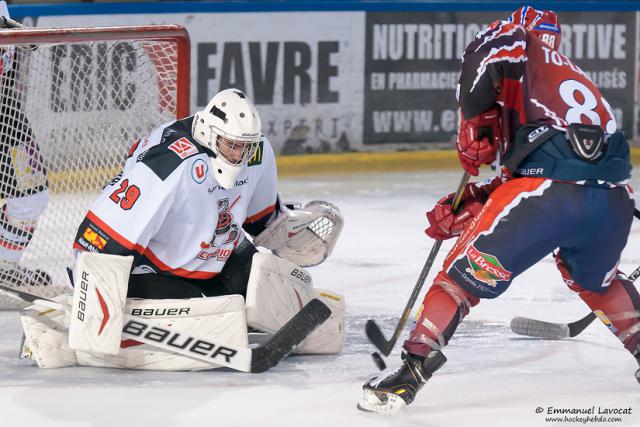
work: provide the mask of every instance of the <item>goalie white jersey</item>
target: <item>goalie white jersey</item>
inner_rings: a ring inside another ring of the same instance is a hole
[[[194,279],[206,279],[217,276],[234,249],[245,237],[243,229],[254,236],[260,233],[276,209],[277,195],[277,175],[274,153],[267,139],[262,137],[256,154],[242,169],[233,188],[226,190],[219,185],[212,172],[211,151],[196,142],[191,135],[193,116],[157,128],[148,136],[136,142],[131,149],[122,172],[105,187],[79,227],[73,249],[121,255],[134,255],[132,274],[159,273]]]

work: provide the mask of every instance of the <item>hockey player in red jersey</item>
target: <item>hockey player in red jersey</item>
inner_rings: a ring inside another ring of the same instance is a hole
[[[374,412],[394,412],[412,402],[417,393],[446,359],[441,352],[469,310],[483,299],[499,297],[517,276],[552,252],[565,283],[598,315],[640,363],[640,296],[631,282],[617,270],[621,252],[626,245],[632,221],[634,204],[627,182],[631,174],[630,147],[623,134],[616,130],[616,122],[609,105],[598,89],[581,69],[557,50],[561,40],[561,30],[555,13],[525,6],[513,13],[507,21],[495,21],[468,45],[463,55],[458,97],[461,119],[457,142],[458,156],[463,167],[470,175],[477,175],[479,166],[491,164],[501,165],[501,175],[484,183],[469,183],[463,193],[461,206],[456,213],[451,210],[453,195],[443,197],[427,215],[429,223],[426,233],[437,240],[459,237],[426,295],[417,321],[404,345],[403,364],[394,371],[386,371],[365,383],[363,396],[358,408]]]
[[[149,350],[128,344],[120,348],[122,327],[116,320],[125,313],[133,315],[146,313],[172,328],[241,347],[248,346],[247,328],[272,335],[311,300],[317,297],[331,308],[332,316],[295,350],[302,353],[337,353],[344,342],[344,298],[333,292],[313,287],[311,276],[304,267],[320,264],[330,255],[342,229],[342,216],[336,207],[327,202],[314,201],[302,206],[285,205],[278,197],[275,155],[267,138],[262,135],[259,113],[243,92],[236,89],[226,89],[215,95],[204,109],[193,116],[160,126],[133,145],[121,173],[107,184],[79,226],[74,245],[79,254],[74,269],[74,304],[69,327],[69,346],[65,346],[66,335],[62,335],[57,347],[42,350],[33,357],[42,368],[74,365],[115,366],[143,369],[204,369],[215,367],[215,360],[205,363],[157,349]],[[27,313],[23,318],[27,340],[37,339],[45,328],[38,317]],[[257,246],[271,251],[257,251]]]

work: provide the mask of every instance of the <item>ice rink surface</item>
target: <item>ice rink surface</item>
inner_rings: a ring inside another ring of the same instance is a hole
[[[631,415],[619,415],[621,422],[598,422],[586,425],[640,426],[640,387],[633,375],[638,365],[604,325],[595,322],[577,338],[560,341],[529,339],[512,334],[508,326],[512,317],[519,315],[560,322],[577,320],[589,311],[581,300],[564,286],[550,256],[515,280],[510,289],[497,300],[483,301],[466,318],[445,350],[448,361],[419,394],[415,402],[402,414],[392,418],[362,413],[355,408],[364,381],[377,371],[369,356],[373,349],[364,335],[364,322],[371,317],[380,322],[389,338],[434,241],[424,236],[425,212],[443,195],[455,190],[461,172],[431,172],[427,173],[341,175],[281,180],[280,191],[285,200],[325,199],[339,205],[346,219],[343,234],[332,257],[322,265],[311,269],[315,285],[344,293],[347,302],[348,326],[345,350],[338,356],[292,356],[267,373],[254,375],[222,370],[176,373],[110,370],[80,367],[46,371],[35,368],[30,361],[16,359],[21,332],[17,312],[0,312],[0,426],[102,426],[302,426],[520,426],[585,425],[579,422],[546,423],[548,409],[604,410],[631,408]],[[636,220],[620,268],[629,273],[640,265],[640,221]],[[445,242],[423,290],[423,294],[452,243]],[[386,362],[391,368],[399,364],[399,345]],[[640,179],[634,178],[635,187],[640,189]]]

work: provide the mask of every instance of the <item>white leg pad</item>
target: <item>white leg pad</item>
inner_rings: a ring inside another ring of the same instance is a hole
[[[340,351],[344,342],[344,298],[332,292],[314,289],[310,274],[304,269],[288,261],[269,253],[259,253],[254,254],[247,290],[246,308],[248,325],[263,332],[274,333],[296,314],[312,299],[318,297],[329,306],[332,311],[332,316],[302,342],[294,352],[309,354],[325,354],[336,353]]]
[[[79,254],[74,267],[74,288],[69,330],[69,346],[73,349],[114,355],[118,353],[120,348],[120,341],[124,319],[123,314],[128,286],[128,280],[133,258],[132,256],[121,256],[84,252]]]
[[[328,306],[332,313],[330,317],[307,337],[293,352],[295,354],[335,354],[340,352],[344,346],[346,328],[345,323],[345,301],[343,296],[332,291],[317,288],[319,289],[315,289],[316,297]]]
[[[21,314],[21,321],[26,338],[25,344],[22,350],[22,357],[28,357],[34,360],[41,369],[57,368],[73,366],[77,365],[76,353],[68,346],[68,330],[69,312],[64,310],[56,310],[51,308],[33,305],[25,309]],[[52,299],[66,304],[70,302],[68,296],[62,295]]]
[[[252,266],[247,287],[246,304],[247,319],[248,325],[263,332],[274,333],[303,308],[305,304],[315,297],[311,275],[303,268],[269,253],[257,252],[252,259]]]
[[[209,338],[213,341],[241,347],[248,347],[248,338],[243,298],[239,295],[204,298],[163,300],[150,300],[128,299],[125,312],[130,315],[152,319],[165,328]],[[176,371],[213,369],[221,366],[213,363],[206,363],[144,344],[134,340],[122,340],[120,352],[116,355],[108,355],[91,352],[77,351],[78,365],[149,370]]]

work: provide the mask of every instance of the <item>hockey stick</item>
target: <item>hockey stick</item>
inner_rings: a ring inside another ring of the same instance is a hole
[[[562,339],[574,337],[578,335],[595,320],[596,316],[592,311],[588,315],[574,322],[568,323],[558,323],[550,322],[519,316],[512,319],[510,327],[513,332],[520,335],[548,339]],[[627,277],[633,282],[640,276],[640,266]]]
[[[573,337],[578,335],[595,320],[596,316],[592,311],[584,317],[574,322],[568,323],[560,323],[548,322],[520,316],[513,318],[510,325],[511,330],[516,334],[547,339],[561,339]],[[640,265],[628,277],[633,283],[640,275]],[[640,210],[634,207],[634,216],[640,220]]]
[[[273,367],[290,353],[294,348],[331,315],[331,311],[324,303],[317,299],[313,299],[308,303],[281,328],[263,345],[253,348],[239,347],[188,334],[178,330],[157,324],[149,319],[125,314],[125,324],[123,328],[123,336],[159,348],[207,363],[220,365],[244,372],[257,373],[264,372]],[[13,289],[0,284],[0,291],[15,298],[52,308],[68,311],[69,307],[60,303],[39,297],[24,291]]]
[[[388,356],[395,345],[404,327],[429,272],[442,244],[443,240],[436,240],[430,252],[415,286],[395,329],[394,333],[390,340],[386,339],[380,328],[373,319],[369,319],[365,326],[366,335],[369,339],[380,351],[383,355]],[[465,172],[462,177],[456,191],[452,205],[453,211],[456,211],[461,201],[462,195],[469,180],[469,174]],[[376,352],[372,355],[378,366],[380,366],[381,357]]]
[[[531,337],[541,338],[554,340],[574,337],[581,333],[587,326],[589,326],[596,317],[591,311],[588,315],[577,321],[569,323],[553,323],[525,317],[515,317],[511,320],[510,327],[513,332],[520,335]]]

